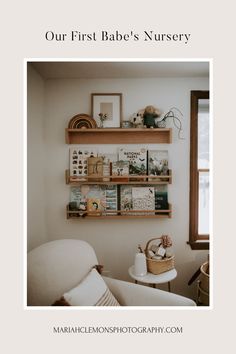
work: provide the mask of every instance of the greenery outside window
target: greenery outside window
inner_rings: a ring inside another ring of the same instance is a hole
[[[191,91],[191,115],[190,138],[190,214],[189,237],[189,243],[192,249],[209,249],[209,201],[210,181],[209,176],[210,170],[209,165],[210,157],[209,150],[210,152],[209,143],[209,91]]]

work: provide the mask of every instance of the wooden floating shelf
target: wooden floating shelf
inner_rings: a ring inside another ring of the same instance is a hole
[[[72,129],[66,128],[66,143],[69,144],[149,144],[170,144],[172,141],[172,129],[170,128],[118,128],[114,128],[78,129]]]
[[[145,185],[150,184],[148,185],[171,184],[172,182],[172,170],[169,170],[169,175],[163,176],[153,176],[145,175],[135,176],[131,175],[127,176],[118,176],[120,177],[109,175],[111,176],[98,176],[96,182],[94,179],[95,177],[86,176],[80,177],[77,176],[75,177],[69,175],[69,170],[66,170],[65,173],[66,184],[72,185],[73,186],[77,186],[85,184],[86,185],[95,185],[93,184],[100,185],[125,185],[130,184],[134,185],[136,184],[141,185]]]
[[[69,206],[67,206],[67,210],[66,211],[67,215],[67,219],[77,219],[81,220],[92,219],[96,220],[105,219],[119,219],[142,218],[171,218],[172,216],[172,211],[171,204],[169,204],[169,209],[163,210],[115,210],[97,211],[93,212],[83,211],[73,211],[69,210]],[[140,215],[131,215],[134,213],[142,214]]]

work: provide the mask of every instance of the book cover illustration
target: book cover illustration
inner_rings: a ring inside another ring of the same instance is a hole
[[[79,206],[82,199],[83,198],[80,187],[71,187],[70,190],[70,202],[75,203],[76,203],[76,208],[80,209],[79,208]]]
[[[115,185],[107,185],[105,188],[105,192],[106,200],[105,205],[106,211],[109,211],[108,215],[116,215],[117,213],[118,212],[111,213],[112,210],[116,211],[118,208],[117,188],[117,186]]]
[[[112,177],[112,181],[121,181],[126,182],[130,179],[128,178],[129,174],[129,163],[130,162],[121,160],[112,163],[112,176],[118,176],[116,177]],[[123,178],[126,176],[127,176],[127,178]]]
[[[89,185],[85,197],[87,201],[87,210],[89,215],[89,212],[100,211],[102,212],[105,211],[106,205],[106,201],[105,186],[93,185]]]
[[[71,187],[70,191],[70,195],[69,210],[72,211],[86,211],[87,206],[87,202],[85,197],[84,197],[80,187]],[[71,217],[75,217],[80,216],[80,213],[69,213],[70,218]]]
[[[94,211],[99,210],[104,211],[106,206],[106,188],[105,186],[93,185],[83,185],[79,187],[71,187],[70,194],[70,205],[73,205],[75,209],[76,209],[80,211]],[[117,199],[117,192],[116,195],[116,201]],[[117,186],[113,186],[111,187],[115,187]]]
[[[168,165],[168,151],[166,150],[148,150],[148,175],[153,176],[167,176],[169,172]],[[162,178],[158,179],[154,178],[156,179],[149,178],[149,180],[155,180],[163,181],[166,180]]]
[[[98,198],[88,198],[87,201],[87,210],[89,215],[89,212],[98,212],[102,211],[101,200]],[[100,213],[96,214],[99,215],[100,215]]]
[[[151,210],[151,211],[155,210],[155,196],[154,187],[132,187],[132,200],[133,210],[143,210],[146,212],[144,213],[134,213],[137,215],[142,215],[155,214],[153,213],[155,212],[151,213],[145,211]]]
[[[118,154],[119,160],[128,161],[129,163],[129,175],[146,175],[147,173],[147,151],[145,148],[137,149],[132,149],[120,148]]]
[[[97,155],[97,151],[93,149],[84,149],[75,147],[71,147],[69,151],[70,159],[70,176],[74,178],[76,181],[76,177],[81,177],[86,176],[88,175],[88,171],[87,160],[89,157],[96,157]]]
[[[112,163],[113,162],[117,161],[117,153],[99,153],[98,157],[102,157],[103,159]]]
[[[89,178],[89,181],[102,181],[103,171],[103,158],[101,157],[89,157],[87,161],[88,167],[88,176],[93,178]]]
[[[112,173],[111,169],[112,163],[116,161],[117,159],[117,154],[113,153],[102,153],[101,155],[100,153],[98,157],[101,157],[103,160],[103,181],[110,181],[110,176]]]
[[[129,185],[121,185],[120,188],[120,209],[123,210],[122,215],[133,215],[130,213],[125,213],[125,210],[132,210],[132,187]]]
[[[167,186],[165,185],[157,185],[159,186],[155,186],[155,210],[168,210],[169,208],[168,199],[168,195]]]

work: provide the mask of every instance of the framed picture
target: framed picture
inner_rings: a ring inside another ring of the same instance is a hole
[[[122,93],[91,93],[92,107],[92,116],[95,120],[99,128],[100,127],[120,127],[122,119]]]

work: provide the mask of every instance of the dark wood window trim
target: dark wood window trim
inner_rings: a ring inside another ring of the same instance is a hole
[[[195,250],[205,249],[209,249],[209,235],[198,235],[198,214],[199,212],[198,207],[199,185],[198,155],[198,103],[199,99],[209,99],[209,91],[191,91],[191,113],[190,136],[190,196],[189,200],[190,204],[190,211],[189,234],[189,240],[188,244]]]

